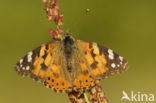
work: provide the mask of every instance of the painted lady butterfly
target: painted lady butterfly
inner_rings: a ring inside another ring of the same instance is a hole
[[[37,81],[41,81],[43,83],[48,87],[53,89],[57,92],[69,92],[74,91],[87,90],[94,86],[101,79],[105,78],[111,74],[115,73],[119,73],[124,71],[126,70],[128,66],[128,62],[122,57],[115,53],[110,49],[108,49],[97,44],[81,40],[75,39],[68,33],[66,33],[64,38],[61,40],[54,40],[46,44],[44,44],[34,50],[30,52],[25,56],[16,64],[15,69],[17,73],[23,76],[29,76],[35,80]]]

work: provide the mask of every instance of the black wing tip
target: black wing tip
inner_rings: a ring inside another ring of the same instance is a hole
[[[20,72],[20,68],[18,64],[20,63],[18,63],[14,66],[14,70],[19,74]]]
[[[125,71],[129,68],[129,64],[124,58],[122,66],[122,70]]]

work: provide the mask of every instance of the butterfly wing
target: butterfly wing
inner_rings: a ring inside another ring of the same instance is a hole
[[[52,59],[52,52],[51,54],[52,49],[54,49],[51,44],[51,41],[50,43],[44,44],[30,52],[21,59],[20,60],[20,61],[16,63],[15,67],[15,71],[19,74],[23,76],[29,76],[33,79],[37,81],[39,80],[39,81],[43,82],[46,76],[46,72],[48,68],[48,66],[49,66]]]
[[[72,80],[73,88],[71,88],[75,91],[80,91],[81,89],[81,91],[90,89],[90,87],[94,86],[96,81],[89,73],[89,69],[87,68],[91,68],[90,67],[88,63],[84,57],[85,57],[84,52],[80,51],[82,50],[81,46],[78,46],[76,42],[76,46],[74,47],[76,47],[73,52],[72,55],[71,60],[72,68],[72,72],[73,82]]]
[[[53,89],[58,92],[59,91],[64,91],[62,92],[69,91],[71,87],[69,74],[65,74],[66,71],[64,71],[66,67],[65,60],[65,59],[61,51],[61,42],[59,41],[52,41],[52,42],[45,44],[44,44],[30,52],[25,56],[21,59],[20,60],[15,66],[15,71],[19,74],[23,76],[29,76],[33,79],[37,81],[40,81],[46,85],[44,86],[46,86]]]
[[[53,54],[56,54],[52,57],[54,58],[52,62],[49,67],[49,71],[50,70],[45,81],[45,85],[48,87],[53,89],[57,92],[70,92],[72,89],[72,85],[71,80],[72,82],[71,78],[72,80],[71,76],[67,70],[68,70],[67,68],[66,59],[63,51],[62,48],[61,43],[58,47],[57,45],[57,49],[53,51],[52,55]]]
[[[118,73],[122,72],[126,70],[128,66],[128,62],[122,57],[117,54],[110,49],[108,49],[99,45],[95,43],[92,43],[81,40],[77,40],[77,46],[81,48],[81,49],[78,50],[81,52],[83,52],[85,59],[87,62],[89,66],[88,70],[91,76],[92,76],[96,79],[101,79],[106,77],[110,75],[111,74]]]

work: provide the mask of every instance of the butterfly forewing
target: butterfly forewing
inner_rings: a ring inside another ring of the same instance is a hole
[[[50,62],[52,59],[52,54],[51,52],[52,48],[51,43],[46,43],[48,44],[44,44],[30,52],[21,59],[20,60],[17,64],[16,62],[15,68],[15,71],[19,73],[17,74],[19,74],[23,76],[29,76],[34,79],[37,80],[41,80],[39,81],[43,82],[46,76],[46,71],[47,71],[49,64],[50,66]]]
[[[112,50],[99,45],[98,46],[100,53],[100,55],[104,55],[104,56],[106,60],[106,67],[107,67],[109,71],[107,71],[111,73],[109,74],[120,73],[126,71],[128,67],[128,63],[123,57],[112,51]],[[104,76],[105,78],[105,75]]]

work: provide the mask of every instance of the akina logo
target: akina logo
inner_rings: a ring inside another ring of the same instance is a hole
[[[154,98],[154,94],[150,93],[146,94],[148,93],[136,92],[132,91],[129,93],[128,93],[124,91],[122,93],[123,95],[121,99],[121,101],[125,101],[138,102],[144,102],[145,103],[146,102],[151,103],[149,102],[154,102],[155,96]]]

